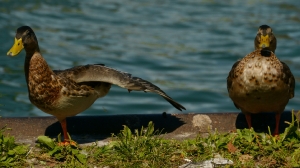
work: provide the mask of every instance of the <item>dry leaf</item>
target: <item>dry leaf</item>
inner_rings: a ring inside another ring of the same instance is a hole
[[[230,153],[234,153],[237,149],[230,141],[227,145],[228,150]]]

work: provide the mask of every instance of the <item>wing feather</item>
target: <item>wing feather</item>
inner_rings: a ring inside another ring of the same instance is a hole
[[[59,76],[67,77],[67,78],[76,82],[76,83],[93,82],[104,82],[113,84],[129,90],[137,91],[152,92],[156,93],[160,95],[171,104],[176,108],[181,111],[186,108],[180,104],[175,101],[163,91],[158,87],[150,82],[138,77],[132,77],[132,75],[128,73],[124,72],[98,64],[94,64],[96,65],[92,65],[78,66],[68,69],[60,71],[61,70],[55,70],[54,73]]]

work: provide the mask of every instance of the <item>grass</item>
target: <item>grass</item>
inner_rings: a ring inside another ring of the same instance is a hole
[[[15,143],[15,141],[14,137],[7,135],[5,137],[3,133],[8,129],[5,127],[0,129],[0,167],[13,167],[19,165],[21,165],[25,163],[25,159],[29,151],[29,149],[27,145],[19,145]]]
[[[288,128],[279,137],[273,137],[271,134],[257,133],[250,129],[237,130],[235,133],[220,133],[216,131],[210,131],[208,137],[204,137],[198,136],[197,138],[180,141],[176,140],[164,139],[160,131],[154,129],[154,125],[151,121],[146,128],[143,127],[139,130],[131,130],[125,125],[118,135],[113,135],[109,144],[101,147],[94,145],[81,148],[74,146],[59,146],[56,141],[45,136],[38,137],[37,147],[29,153],[28,146],[24,145],[17,145],[14,141],[13,137],[7,137],[3,136],[3,128],[0,133],[0,144],[2,153],[0,161],[0,167],[36,167],[40,166],[45,167],[104,167],[108,168],[121,167],[167,167],[178,167],[186,163],[185,158],[195,162],[199,162],[210,159],[218,155],[233,161],[233,165],[227,165],[227,167],[300,167],[300,142],[299,121],[293,119]]]

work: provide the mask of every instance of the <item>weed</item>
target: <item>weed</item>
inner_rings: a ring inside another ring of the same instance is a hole
[[[42,153],[46,153],[53,158],[58,161],[68,163],[68,166],[72,166],[76,167],[76,165],[85,165],[87,160],[87,156],[86,155],[82,153],[81,149],[76,146],[72,145],[68,145],[64,146],[60,145],[52,139],[46,136],[39,136],[37,146],[42,149]]]
[[[0,167],[12,167],[17,165],[22,164],[25,162],[25,158],[29,148],[28,147],[27,145],[20,145],[16,143],[14,137],[8,135],[4,135],[4,132],[8,129],[5,127],[0,129]]]
[[[73,145],[65,146],[59,146],[57,142],[45,136],[38,137],[38,148],[43,149],[34,153],[30,153],[29,157],[38,159],[41,166],[55,167],[108,167],[112,168],[117,167],[177,167],[186,163],[185,159],[191,160],[197,163],[216,157],[221,157],[229,159],[233,161],[234,165],[227,165],[230,167],[300,167],[300,142],[299,121],[294,119],[294,114],[291,122],[284,132],[275,138],[271,134],[257,133],[252,129],[237,130],[236,133],[220,133],[216,130],[210,131],[207,137],[199,136],[193,139],[182,140],[164,139],[160,131],[154,129],[154,124],[150,121],[147,127],[143,127],[139,130],[131,130],[126,126],[116,135],[112,135],[111,142],[107,145],[101,147],[94,145],[82,148]],[[23,166],[27,166],[25,163],[21,162],[29,148],[15,146],[13,137],[7,138],[3,138],[3,128],[0,132],[0,143],[2,152],[0,163],[1,166],[15,166],[15,164],[23,163]],[[5,161],[5,165],[1,161]]]
[[[150,121],[147,128],[142,127],[140,130],[135,130],[134,133],[125,125],[124,128],[117,136],[113,135],[114,140],[109,148],[102,147],[95,149],[102,152],[95,152],[94,158],[99,158],[95,161],[103,161],[97,164],[101,166],[118,167],[173,167],[179,164],[175,161],[179,159],[182,163],[183,153],[177,140],[165,140],[160,137],[160,132],[158,130],[154,131],[154,124]],[[110,157],[104,157],[108,155]]]

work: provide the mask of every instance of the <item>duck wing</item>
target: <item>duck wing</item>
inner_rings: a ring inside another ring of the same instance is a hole
[[[290,68],[283,62],[281,62],[282,66],[283,66],[283,70],[282,71],[284,75],[283,76],[283,80],[284,80],[286,84],[288,84],[290,89],[289,90],[290,95],[290,99],[294,97],[295,83],[295,79],[291,71],[290,72]]]
[[[232,86],[232,81],[235,77],[235,70],[238,65],[240,62],[241,61],[237,61],[237,63],[236,61],[232,67],[232,69],[231,69],[227,78],[227,87],[228,93],[229,91]],[[239,109],[241,108],[239,107],[238,106],[235,102],[233,102],[236,108]]]
[[[240,62],[241,61],[237,61],[237,63],[236,61],[232,67],[232,69],[231,69],[227,78],[227,90],[229,91],[232,86],[232,81],[235,77],[235,70],[238,65]]]
[[[130,74],[125,72],[119,71],[115,69],[107,67],[102,64],[96,64],[92,65],[78,66],[68,69],[64,70],[53,70],[56,75],[64,77],[76,82],[76,83],[95,82],[104,82],[113,84],[126,89],[130,92],[131,91],[136,91],[153,92],[158,94],[161,96],[176,108],[181,111],[184,109],[185,111],[185,107],[175,101],[163,91],[158,87],[150,82],[147,81],[138,77],[134,77]]]

